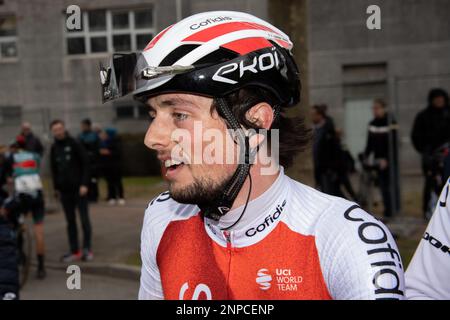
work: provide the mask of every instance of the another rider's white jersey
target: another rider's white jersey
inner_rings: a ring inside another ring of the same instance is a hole
[[[405,274],[406,280],[406,294],[408,299],[450,299],[450,178],[444,187],[431,220]]]
[[[237,220],[243,208],[239,207],[229,212],[218,222],[202,217],[198,206],[180,204],[172,199],[167,191],[151,201],[146,210],[141,238],[142,272],[139,299],[404,299],[404,278],[401,258],[394,240],[387,228],[379,221],[349,201],[322,193],[287,177],[281,168],[278,178],[263,194],[250,202],[241,221],[228,232],[222,230]]]

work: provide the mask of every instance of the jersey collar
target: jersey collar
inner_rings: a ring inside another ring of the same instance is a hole
[[[230,243],[233,247],[244,247],[255,243],[261,240],[274,229],[281,219],[286,209],[289,186],[283,167],[280,166],[280,171],[277,178],[267,190],[258,197],[249,202],[246,210],[239,223],[229,230],[228,235],[221,230],[231,225],[238,219],[242,212],[244,205],[232,210],[222,217],[218,222],[208,218],[204,218],[205,228],[209,236],[220,245],[225,246]]]

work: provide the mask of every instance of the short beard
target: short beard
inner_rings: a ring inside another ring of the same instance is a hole
[[[169,184],[169,190],[172,198],[176,201],[180,203],[187,204],[194,204],[200,207],[222,196],[223,192],[231,178],[233,174],[230,174],[220,182],[217,181],[208,177],[199,179],[194,177],[194,182],[190,185],[178,191],[172,190]]]

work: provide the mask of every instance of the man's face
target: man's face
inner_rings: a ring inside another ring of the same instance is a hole
[[[211,155],[217,152],[221,153],[225,156],[229,152],[236,154],[236,147],[227,131],[227,127],[215,110],[211,112],[212,99],[188,94],[164,94],[150,98],[147,103],[150,107],[149,113],[152,120],[148,128],[145,138],[145,143],[147,147],[156,151],[158,158],[166,169],[166,177],[172,197],[179,202],[200,204],[205,201],[211,200],[221,194],[225,185],[231,177],[237,166],[236,162],[220,161],[211,162]],[[216,149],[212,152],[206,152],[213,142]],[[209,139],[205,137],[214,132],[214,137]]]
[[[432,101],[432,106],[436,108],[444,108],[445,106],[445,98],[442,96],[436,96]]]
[[[378,103],[374,103],[373,107],[372,108],[374,117],[377,118],[382,118],[384,117],[386,112],[382,105]]]
[[[311,111],[311,118],[313,123],[316,124],[320,123],[323,118],[319,112],[313,108]]]
[[[81,131],[83,132],[87,132],[91,131],[91,129],[90,125],[85,123],[81,123]]]
[[[57,123],[53,125],[51,129],[52,134],[56,140],[63,140],[65,137],[65,126],[61,123]]]
[[[29,125],[25,124],[23,125],[22,126],[22,135],[26,136],[30,134],[31,132],[31,127]]]
[[[99,136],[100,140],[104,141],[108,140],[108,134],[103,130],[99,132]]]

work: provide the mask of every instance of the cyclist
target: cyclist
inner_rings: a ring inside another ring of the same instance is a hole
[[[38,279],[44,279],[46,276],[44,261],[45,250],[43,225],[44,217],[44,207],[43,188],[39,173],[40,157],[37,153],[25,150],[26,140],[24,136],[19,135],[11,146],[11,154],[8,161],[10,179],[12,178],[14,182],[14,188],[15,198],[20,202],[20,210],[26,214],[31,212],[33,219],[36,244],[36,251],[38,263],[37,276]]]
[[[110,67],[101,69],[104,100],[110,100],[129,93],[149,105],[151,121],[145,139],[146,146],[156,151],[165,167],[169,190],[152,200],[146,210],[141,238],[142,271],[139,299],[402,299],[404,287],[403,273],[399,254],[392,236],[383,224],[349,201],[322,193],[286,176],[283,169],[292,164],[294,156],[307,144],[309,133],[301,119],[290,119],[285,116],[286,109],[297,104],[300,96],[300,84],[297,68],[291,54],[292,43],[284,33],[267,22],[245,13],[225,11],[200,13],[187,18],[164,30],[153,39],[141,54],[115,54]],[[240,161],[209,161],[223,151],[223,156],[239,155]],[[214,137],[216,149],[213,153],[205,136]],[[267,163],[259,158],[270,148],[271,152]],[[277,133],[280,145],[276,149]],[[276,160],[278,150],[280,167]]]
[[[408,299],[437,299],[450,300],[450,283],[448,279],[448,270],[450,270],[450,178],[443,189],[438,202],[434,213],[405,274],[406,280],[406,294]]]

